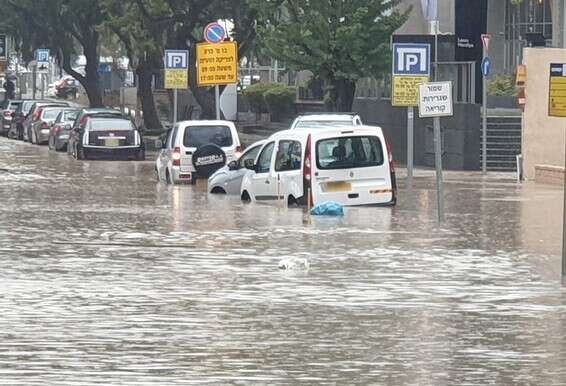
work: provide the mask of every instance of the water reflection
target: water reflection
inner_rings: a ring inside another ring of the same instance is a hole
[[[19,385],[116,385],[258,385],[341,385],[406,384],[445,385],[526,384],[559,385],[566,379],[565,294],[555,274],[558,269],[554,233],[539,232],[560,213],[560,192],[554,189],[517,188],[505,180],[490,178],[477,189],[477,178],[447,173],[447,223],[440,228],[436,224],[433,179],[418,177],[415,183],[415,208],[411,208],[403,195],[397,208],[351,208],[342,219],[307,218],[302,210],[241,204],[237,198],[206,195],[204,187],[169,187],[154,182],[152,162],[75,162],[47,150],[0,139],[0,161],[0,191],[4,201],[0,209],[0,321],[0,384]],[[279,270],[280,261],[295,258],[309,261],[309,270]],[[550,244],[539,251],[532,227]],[[547,219],[537,218],[534,208],[547,215]]]

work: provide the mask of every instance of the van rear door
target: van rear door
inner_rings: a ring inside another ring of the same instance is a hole
[[[312,188],[314,205],[327,201],[334,201],[344,205],[356,205],[385,204],[390,202],[393,197],[391,178],[388,159],[388,153],[383,139],[379,132],[365,130],[361,132],[356,130],[333,134],[328,133],[317,135],[313,144],[315,156],[313,183]]]

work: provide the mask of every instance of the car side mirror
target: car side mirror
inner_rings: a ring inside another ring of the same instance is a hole
[[[238,163],[235,161],[231,161],[228,165],[229,170],[233,171],[238,170]]]
[[[254,160],[252,159],[248,159],[244,160],[244,167],[247,169],[251,170],[255,170]]]

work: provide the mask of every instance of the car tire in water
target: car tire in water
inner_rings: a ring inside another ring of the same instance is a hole
[[[76,159],[79,160],[85,160],[87,159],[87,155],[85,149],[82,147],[77,147],[76,152]]]
[[[172,183],[171,177],[169,172],[170,171],[166,170],[166,183],[167,185],[171,185]]]
[[[140,149],[137,153],[136,156],[136,160],[139,161],[145,161],[145,151],[144,149]]]

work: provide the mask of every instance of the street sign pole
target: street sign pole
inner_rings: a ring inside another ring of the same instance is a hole
[[[563,203],[563,230],[562,251],[562,268],[561,273],[563,282],[566,278],[566,174],[564,177],[564,189],[563,196],[564,194]],[[565,143],[565,171],[566,169],[566,141]]]
[[[435,165],[436,171],[437,193],[437,206],[438,222],[442,223],[444,219],[444,194],[443,183],[442,160],[442,143],[441,134],[440,117],[433,117],[434,140],[435,150]],[[439,68],[438,63],[438,44],[439,20],[435,20],[435,59],[434,80],[438,81],[438,72]]]
[[[407,191],[412,192],[413,185],[414,163],[414,107],[410,106],[407,109],[407,172]]]
[[[175,88],[173,91],[173,125],[176,125],[178,117],[178,89]]]
[[[32,67],[32,99],[36,99],[36,95],[37,77],[37,64],[33,64]]]
[[[217,84],[215,87],[215,97],[216,115],[216,119],[219,120],[221,119],[220,112],[220,96],[219,87]]]
[[[490,35],[482,35],[482,48],[483,46],[482,55],[482,174],[486,175],[487,171],[487,78],[489,69],[484,69],[483,66],[487,65],[486,62],[488,55],[489,43]]]

